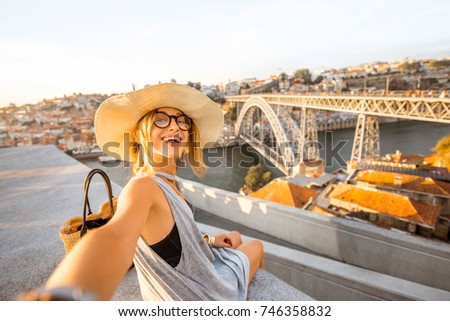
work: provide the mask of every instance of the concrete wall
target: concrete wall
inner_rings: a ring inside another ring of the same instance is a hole
[[[367,222],[325,216],[303,210],[256,199],[210,187],[194,182],[182,179],[179,186],[185,196],[193,202],[195,206],[216,215],[313,251],[318,254],[342,262],[397,278],[401,278],[416,283],[450,292],[450,244],[431,240],[398,232],[376,227]],[[275,259],[273,265],[278,264]],[[313,294],[306,292],[316,298]]]

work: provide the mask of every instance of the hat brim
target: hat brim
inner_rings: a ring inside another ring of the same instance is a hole
[[[215,143],[223,130],[224,120],[223,113],[218,105],[208,97],[196,89],[178,84],[168,83],[147,87],[143,89],[111,97],[107,99],[101,104],[96,112],[94,124],[96,139],[98,145],[106,155],[129,162],[129,147],[132,133],[138,121],[146,114],[155,109],[163,107],[170,107],[178,109],[193,120],[200,133],[199,148],[207,148]]]

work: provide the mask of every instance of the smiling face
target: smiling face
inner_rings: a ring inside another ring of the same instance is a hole
[[[153,149],[155,153],[174,160],[179,159],[187,149],[188,144],[189,130],[185,130],[187,127],[183,125],[188,120],[179,117],[177,121],[176,117],[185,115],[180,110],[170,107],[164,107],[157,110],[154,116],[150,132],[150,138],[153,144]],[[167,119],[170,123],[167,125]],[[159,128],[164,126],[168,125],[164,128]],[[179,124],[181,124],[181,129],[179,125]]]
[[[206,167],[203,161],[203,157],[202,150],[198,143],[200,140],[200,133],[195,123],[178,109],[170,107],[161,107],[156,110],[152,110],[140,119],[131,135],[133,142],[130,147],[130,159],[133,164],[133,170],[134,174],[139,174],[151,175],[156,171],[166,171],[170,173],[176,171],[177,166],[176,161],[187,153],[186,161],[198,177],[203,177],[206,172]]]

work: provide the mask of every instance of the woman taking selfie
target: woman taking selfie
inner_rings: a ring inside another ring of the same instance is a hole
[[[108,155],[133,164],[134,175],[122,191],[119,197],[115,214],[109,223],[86,234],[60,264],[48,280],[46,289],[76,289],[97,299],[106,300],[111,298],[133,262],[137,272],[143,300],[246,300],[248,284],[258,269],[264,267],[262,242],[255,240],[243,243],[240,234],[236,232],[209,235],[201,233],[193,218],[192,207],[177,188],[176,181],[177,160],[184,156],[196,174],[201,177],[205,174],[206,169],[203,162],[201,149],[217,140],[223,128],[223,114],[218,105],[196,89],[176,84],[162,84],[112,97],[104,101],[96,112],[95,121],[95,132],[98,145]]]

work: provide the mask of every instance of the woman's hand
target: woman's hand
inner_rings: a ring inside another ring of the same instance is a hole
[[[215,242],[213,246],[217,248],[226,247],[235,249],[243,243],[240,233],[236,231],[230,231],[232,232],[224,233],[220,233],[215,235]]]

